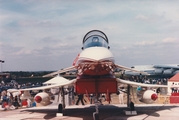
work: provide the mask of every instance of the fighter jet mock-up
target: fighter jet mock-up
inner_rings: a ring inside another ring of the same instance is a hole
[[[63,98],[59,109],[64,109],[65,107],[64,94],[63,87],[66,86],[74,86],[76,94],[93,94],[97,95],[102,93],[106,93],[108,101],[110,101],[110,94],[115,93],[117,93],[118,89],[118,84],[122,83],[132,85],[148,87],[166,87],[168,86],[160,85],[153,85],[138,83],[133,82],[116,78],[114,72],[116,68],[120,69],[121,70],[128,70],[141,73],[140,71],[134,70],[130,68],[124,67],[125,66],[115,64],[114,56],[110,50],[108,38],[107,37],[102,31],[98,30],[94,30],[90,31],[85,35],[83,39],[83,43],[82,52],[79,54],[77,56],[73,63],[73,66],[69,67],[65,69],[61,70],[48,74],[42,77],[50,77],[58,75],[58,74],[73,70],[77,70],[77,76],[75,79],[71,80],[64,80],[55,84],[47,86],[37,87],[39,88],[32,88],[24,89],[21,91],[37,90],[41,89],[42,90],[52,88],[59,87]],[[148,103],[157,99],[157,95],[154,91],[148,90],[147,90],[142,94],[146,95],[141,97],[141,101]],[[43,99],[44,96],[42,94],[40,95],[37,94],[34,99],[35,99],[37,103],[44,102]],[[147,74],[144,72],[142,72],[142,74]],[[146,92],[147,94],[144,93]]]

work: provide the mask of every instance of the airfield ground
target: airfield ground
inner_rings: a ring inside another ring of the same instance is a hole
[[[125,110],[127,110],[126,105],[122,105],[116,104],[114,105],[103,105],[99,106],[99,119],[102,120],[163,120],[167,120],[171,119],[174,120],[178,120],[179,116],[178,111],[179,113],[179,104],[151,104],[153,105],[136,104],[135,106],[137,113],[137,115],[125,115]],[[49,106],[41,107],[27,108],[12,110],[4,111],[0,111],[0,120],[93,120],[93,113],[95,110],[95,106],[93,105],[87,105],[83,106],[81,105],[77,106],[75,105],[67,107],[65,111],[66,116],[56,116],[57,108],[58,105],[51,105]]]
[[[102,120],[162,120],[166,119],[166,120],[170,119],[174,120],[178,120],[179,116],[178,111],[179,113],[179,104],[169,104],[168,96],[160,96],[160,98],[153,104],[138,104],[138,101],[136,101],[135,106],[136,112],[137,110],[137,115],[127,115],[126,116],[125,111],[130,109],[128,108],[127,107],[126,102],[124,103],[126,104],[119,104],[119,100],[117,95],[113,94],[112,97],[112,104],[108,104],[107,102],[103,102],[103,103],[104,104],[99,106],[99,119]],[[65,112],[64,110],[65,116],[56,116],[56,114],[58,110],[58,104],[54,104],[47,106],[42,107],[22,108],[17,109],[13,110],[0,111],[0,120],[93,120],[93,112],[95,112],[95,105],[93,104],[89,104],[88,99],[86,105],[75,105],[67,106]],[[126,100],[126,96],[124,96],[124,100],[125,102]]]

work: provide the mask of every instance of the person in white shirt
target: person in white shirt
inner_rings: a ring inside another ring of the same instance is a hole
[[[119,90],[119,96],[118,94],[119,98],[119,102],[120,104],[124,104],[124,99],[123,101],[124,95],[124,91],[125,91],[124,87],[123,87],[119,88],[118,92]]]

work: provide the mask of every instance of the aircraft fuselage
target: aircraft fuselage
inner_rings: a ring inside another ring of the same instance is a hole
[[[83,51],[78,55],[78,59],[76,60],[77,72],[76,92],[81,94],[88,93],[113,93],[117,92],[117,83],[114,74],[116,67],[114,63],[114,57],[112,53],[109,49],[107,36],[102,32],[97,30],[93,30],[93,31],[88,32],[85,36],[83,40],[83,48],[82,46]]]

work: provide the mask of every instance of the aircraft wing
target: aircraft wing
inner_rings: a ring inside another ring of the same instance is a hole
[[[74,80],[71,80],[64,82],[51,85],[43,86],[31,88],[22,89],[10,90],[7,92],[23,91],[27,91],[34,90],[43,90],[57,87],[61,87],[65,86],[72,85],[76,82],[76,79],[72,79]]]
[[[139,73],[146,75],[151,75],[145,72],[132,69],[121,65],[118,65],[116,64],[117,67],[122,70],[128,70]]]
[[[128,84],[132,86],[136,86],[149,87],[169,87],[166,85],[161,85],[151,84],[139,83],[130,81],[117,78],[117,82],[125,84]]]
[[[159,68],[170,69],[173,68],[171,69],[175,69],[179,70],[179,65],[154,65],[154,68]]]
[[[44,77],[51,77],[55,75],[69,71],[77,69],[76,68],[76,66],[73,66],[60,70],[57,71],[43,76]]]

